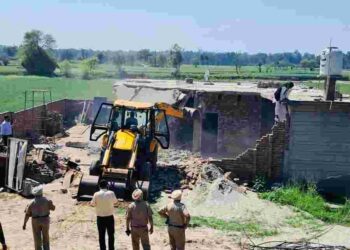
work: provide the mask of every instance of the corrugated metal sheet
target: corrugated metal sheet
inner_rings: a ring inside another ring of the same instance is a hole
[[[285,162],[283,172],[284,177],[289,179],[314,181],[331,176],[345,174],[350,174],[350,114],[343,112],[334,113],[320,112],[292,112],[291,117],[289,148],[285,155]]]

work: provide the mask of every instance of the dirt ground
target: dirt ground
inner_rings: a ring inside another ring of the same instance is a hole
[[[276,234],[270,237],[249,239],[240,233],[218,231],[210,228],[190,228],[187,232],[187,244],[186,249],[212,250],[217,249],[246,249],[247,244],[252,240],[256,243],[260,243],[268,241],[288,241],[306,239],[325,244],[343,245],[350,248],[350,228],[336,225],[326,225],[316,220],[308,218],[288,207],[279,206],[270,202],[260,200],[254,193],[250,192],[246,194],[231,194],[219,202],[217,193],[208,189],[204,192],[199,184],[195,189],[187,194],[184,199],[193,215],[200,216],[212,216],[223,219],[233,219],[239,221],[253,221],[262,224],[264,228],[276,229]],[[50,230],[51,240],[51,249],[98,249],[98,236],[94,208],[84,204],[79,204],[71,197],[71,193],[61,193],[62,178],[44,186],[44,194],[56,204],[56,209],[51,215],[51,226]],[[25,206],[30,201],[16,194],[0,193],[0,218],[8,245],[12,249],[33,249],[33,240],[30,222],[26,231],[22,230]],[[69,129],[70,136],[57,141],[58,148],[55,152],[62,157],[70,157],[73,161],[79,159],[82,170],[86,172],[92,160],[98,158],[96,148],[99,144],[89,143],[89,149],[67,148],[65,142],[88,142],[89,127],[81,125]],[[131,239],[125,235],[125,226],[124,215],[116,210],[116,249],[131,249]],[[169,249],[166,227],[156,227],[154,234],[150,236],[152,248],[156,250]],[[157,200],[156,206],[167,202],[167,197]]]
[[[64,194],[60,191],[62,187],[62,178],[44,186],[44,194],[53,201],[56,206],[56,210],[51,213],[50,237],[51,243],[51,249],[74,249],[78,250],[89,249],[98,249],[98,238],[95,213],[94,208],[84,204],[77,204],[76,200],[72,199],[70,193]],[[22,230],[24,214],[24,209],[30,200],[22,197],[16,194],[0,193],[0,220],[2,224],[8,246],[12,249],[24,250],[25,249],[33,249],[33,239],[30,222],[29,222],[25,231]],[[188,230],[187,235],[187,249],[240,249],[232,239],[216,230],[202,228]],[[86,126],[81,126],[74,127],[68,131],[71,135],[56,142],[59,148],[56,152],[63,157],[71,157],[72,160],[79,159],[81,168],[86,171],[92,160],[97,158],[98,154],[90,154],[89,150],[73,148],[69,148],[64,146],[67,141],[82,142],[87,142],[89,130]],[[116,249],[124,250],[131,249],[131,239],[125,235],[125,223],[123,214],[116,213]],[[150,237],[152,248],[156,250],[169,249],[166,227],[156,227],[154,233]],[[91,145],[92,148],[97,145]]]

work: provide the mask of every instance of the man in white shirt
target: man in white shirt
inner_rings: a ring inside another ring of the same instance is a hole
[[[2,140],[5,146],[7,146],[8,142],[8,139],[11,135],[12,137],[12,126],[10,122],[10,118],[7,114],[5,117],[4,115],[4,120],[1,124],[0,127],[0,133],[2,137]]]
[[[274,95],[275,97],[276,104],[275,109],[275,121],[278,122],[283,122],[287,120],[288,111],[288,107],[287,105],[289,93],[291,92],[291,90],[294,86],[293,82],[287,82],[282,86],[277,89]]]
[[[101,250],[106,250],[105,235],[107,230],[108,234],[108,240],[109,250],[114,250],[114,234],[115,230],[114,215],[113,217],[114,211],[114,205],[117,201],[116,197],[113,191],[106,190],[108,184],[106,180],[101,180],[99,184],[100,191],[95,193],[91,202],[91,206],[95,206],[96,210],[97,220],[97,224],[99,235],[99,242]]]

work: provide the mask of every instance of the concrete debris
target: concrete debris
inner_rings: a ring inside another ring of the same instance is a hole
[[[23,191],[21,193],[23,196],[28,197],[32,196],[32,189],[37,186],[41,184],[40,183],[36,181],[29,178],[25,178],[23,182]]]
[[[193,78],[185,78],[185,82],[189,84],[193,84]]]
[[[217,180],[219,178],[223,177],[224,174],[223,173],[216,165],[209,163],[202,166],[202,177],[203,177],[207,180],[211,182]]]
[[[63,160],[59,159],[55,153],[50,150],[46,150],[44,146],[39,146],[30,151],[27,155],[25,172],[25,176],[31,179],[40,183],[48,183],[58,178],[62,177],[65,164]]]
[[[38,149],[51,150],[51,146],[48,144],[33,144],[34,149]]]
[[[259,81],[257,85],[258,88],[277,88],[281,86],[281,83],[273,82],[272,81],[268,82],[263,82]]]
[[[88,143],[84,142],[75,142],[67,141],[69,142],[65,142],[67,143],[65,144],[67,147],[78,148],[84,149],[88,147]]]

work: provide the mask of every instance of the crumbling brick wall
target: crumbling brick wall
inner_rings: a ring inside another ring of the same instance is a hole
[[[264,136],[257,140],[257,144],[252,148],[250,148],[234,158],[227,158],[220,160],[216,160],[210,161],[222,169],[226,172],[231,172],[231,177],[233,178],[237,177],[244,181],[251,181],[258,176],[263,176],[273,180],[279,179],[283,163],[283,159],[286,142],[286,123],[278,123],[273,126],[271,133]]]
[[[202,113],[202,119],[204,119],[206,113],[218,113],[218,130],[217,141],[212,143],[217,143],[217,153],[225,157],[238,154],[247,148],[254,146],[255,141],[260,138],[261,128],[261,97],[255,94],[251,94],[223,93],[216,93],[198,92],[196,96],[195,107]],[[207,145],[202,145],[202,149]],[[201,137],[205,136],[203,132]]]

